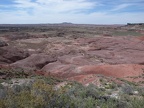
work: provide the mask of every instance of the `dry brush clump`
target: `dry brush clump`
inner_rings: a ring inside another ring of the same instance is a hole
[[[15,85],[11,87],[6,87],[2,85],[1,84],[0,93],[0,107],[3,108],[97,108],[95,107],[104,108],[143,108],[144,104],[144,102],[143,104],[144,99],[143,95],[140,94],[143,93],[144,88],[134,87],[129,87],[132,85],[119,86],[119,88],[115,90],[122,90],[119,94],[119,98],[112,97],[108,95],[108,91],[111,90],[112,94],[115,89],[111,88],[105,88],[105,90],[96,86],[91,84],[87,86],[83,86],[83,85],[76,82],[72,82],[68,81],[65,85],[55,90],[55,86],[61,82],[63,82],[63,81],[56,78],[51,77],[47,77],[37,76],[36,77],[32,77],[33,81],[30,83],[26,85]],[[132,94],[128,94],[133,91],[138,89],[139,94],[138,95]]]

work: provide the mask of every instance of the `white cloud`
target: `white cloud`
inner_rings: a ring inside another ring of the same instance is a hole
[[[96,7],[96,2],[90,2],[86,0],[38,0],[35,2],[30,1],[32,0],[15,0],[15,3],[19,3],[15,5],[16,7],[21,8],[32,8],[36,10],[36,12],[40,11],[42,11],[40,12],[45,11],[53,13],[66,12],[77,11],[90,9],[94,7],[95,5]]]
[[[4,5],[0,5],[0,8],[8,8],[10,6]]]
[[[110,11],[117,11],[128,7],[132,5],[133,4],[120,4],[120,5],[113,7],[115,8]]]
[[[129,22],[133,23],[134,22],[144,22],[144,13],[126,13],[110,14],[98,12],[93,13],[89,14],[75,14],[71,13],[55,14],[45,14],[30,15],[23,11],[15,11],[17,12],[9,13],[11,12],[3,13],[1,12],[0,14],[1,18],[0,23],[21,23],[19,24],[26,23],[59,23],[67,21],[67,22],[89,24],[125,24]],[[138,16],[140,17],[137,17]]]
[[[36,0],[36,2],[32,2],[31,0],[15,0],[13,1],[17,4],[11,5],[13,6],[17,9],[16,10],[6,11],[0,10],[0,14],[1,18],[0,23],[17,23],[21,24],[26,23],[54,23],[69,22],[76,23],[95,24],[122,24],[130,22],[144,22],[144,14],[143,12],[135,13],[119,13],[115,14],[111,12],[109,13],[108,11],[102,12],[98,11],[96,12],[86,13],[82,11],[86,11],[90,9],[94,9],[95,7],[99,5],[99,3],[97,2],[90,2],[90,0]],[[116,7],[112,10],[115,11],[128,7],[126,6],[130,6],[130,4],[123,4]]]

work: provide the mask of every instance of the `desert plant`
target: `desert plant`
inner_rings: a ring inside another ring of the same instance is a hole
[[[139,93],[139,95],[144,97],[144,87],[138,87],[137,90]]]
[[[121,88],[123,93],[131,95],[133,94],[134,88],[131,86],[127,84],[123,85]]]
[[[130,102],[128,103],[130,103],[130,107],[133,108],[144,108],[144,98],[131,98]]]

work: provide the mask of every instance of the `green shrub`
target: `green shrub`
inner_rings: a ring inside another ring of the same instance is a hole
[[[144,87],[138,87],[137,89],[139,93],[139,95],[144,97]]]
[[[126,94],[132,95],[134,90],[135,89],[131,86],[127,84],[126,84],[122,86],[122,92]]]
[[[144,103],[144,100],[142,96],[140,96],[136,98],[131,97],[130,95],[132,92],[134,88],[129,85],[122,86],[123,93],[122,94],[120,99],[116,99],[112,98],[111,97],[106,95],[106,91],[105,90],[103,91],[99,88],[94,85],[90,84],[90,85],[86,87],[81,84],[74,82],[67,82],[67,85],[56,90],[54,89],[55,85],[59,80],[55,80],[55,78],[50,78],[36,77],[35,82],[29,85],[28,87],[24,85],[22,86],[16,85],[11,88],[10,87],[7,91],[7,95],[1,99],[0,100],[0,108],[94,108],[98,107],[103,108],[143,108]],[[51,86],[49,83],[52,81]],[[141,90],[142,91],[140,88],[139,91]]]
[[[144,98],[132,98],[130,101],[131,106],[129,107],[136,108],[144,108]]]

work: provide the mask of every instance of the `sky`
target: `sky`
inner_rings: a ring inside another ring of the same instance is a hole
[[[69,22],[79,24],[116,24],[137,23],[144,23],[144,0],[0,0],[0,24],[30,24],[51,23],[56,23]]]

